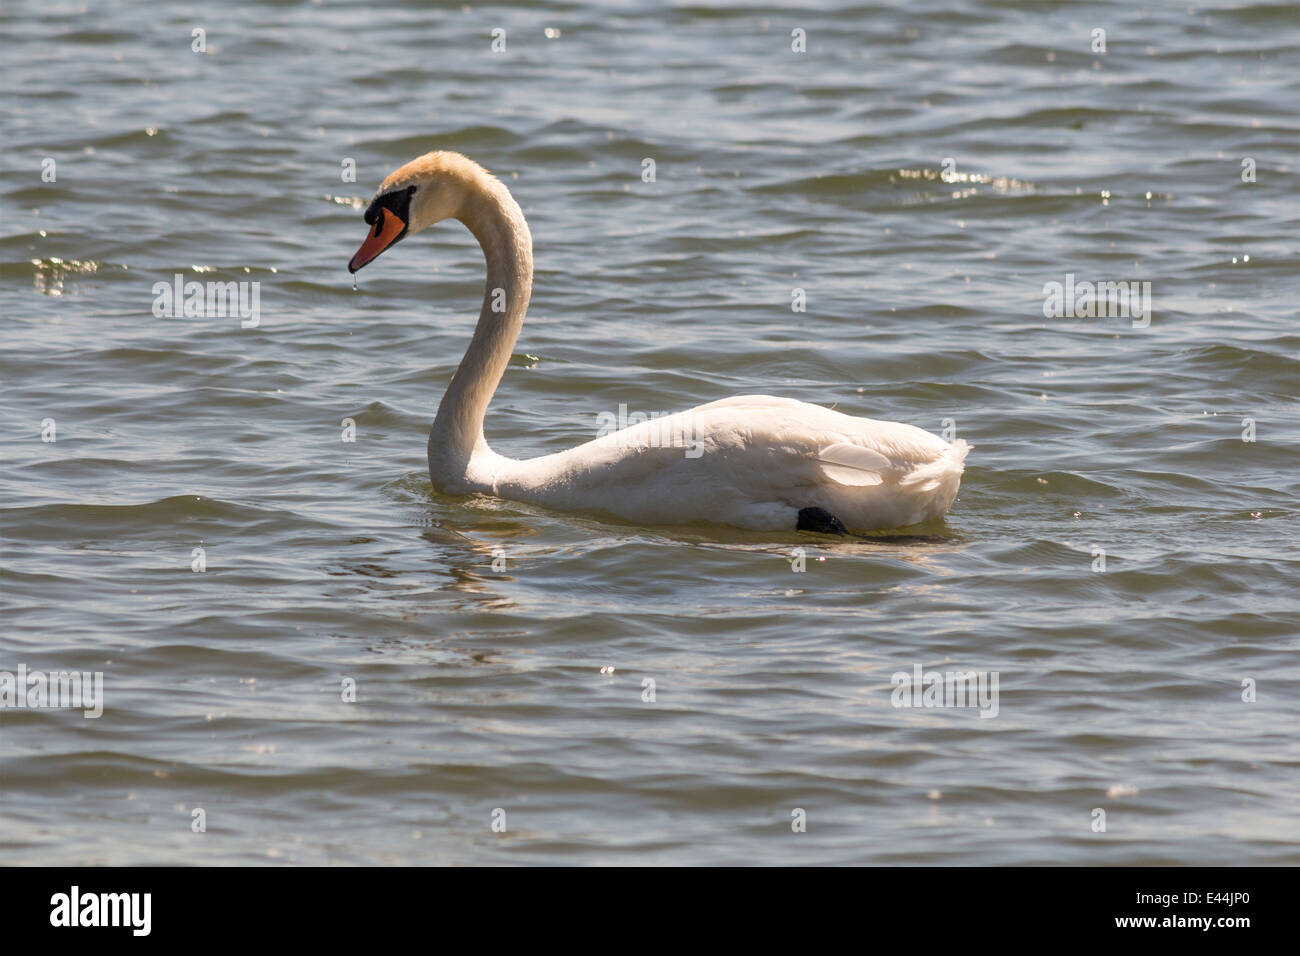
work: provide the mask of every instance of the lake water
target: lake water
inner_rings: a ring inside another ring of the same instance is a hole
[[[102,710],[0,708],[0,863],[603,864],[615,863],[1272,864],[1300,862],[1298,518],[1300,15],[1291,3],[826,2],[798,10],[748,4],[567,3],[530,8],[237,2],[198,6],[13,0],[0,9],[0,279],[0,670],[103,672]],[[434,147],[464,152],[503,177],[529,217],[538,265],[531,312],[486,424],[494,448],[516,458],[553,452],[595,437],[601,415],[668,413],[739,393],[780,394],[963,438],[975,447],[947,522],[865,541],[628,524],[431,491],[424,444],[437,402],[469,339],[482,291],[483,257],[461,225],[447,222],[384,256],[352,282],[344,266],[367,232],[360,211],[389,170]],[[260,283],[258,318],[156,316],[154,288],[182,280]],[[1045,318],[1049,283],[1150,282],[1145,315]],[[994,709],[895,706],[895,673],[996,674]]]

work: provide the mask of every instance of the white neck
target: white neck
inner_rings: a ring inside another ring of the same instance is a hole
[[[531,234],[520,208],[504,185],[495,180],[468,198],[458,216],[480,243],[487,265],[485,295],[473,337],[441,401],[429,436],[428,455],[431,477],[438,488],[452,492],[463,491],[471,457],[489,452],[483,430],[486,410],[508,364],[524,320],[531,293],[533,273]]]

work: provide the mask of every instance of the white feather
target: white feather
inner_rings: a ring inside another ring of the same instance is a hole
[[[866,448],[844,442],[838,442],[821,448],[817,457],[823,474],[829,479],[843,485],[858,487],[880,484],[883,480],[883,471],[891,466],[890,460],[883,455]]]

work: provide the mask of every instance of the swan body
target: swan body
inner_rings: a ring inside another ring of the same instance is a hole
[[[569,511],[594,511],[643,524],[672,525],[709,521],[755,530],[866,530],[907,526],[939,519],[947,512],[958,490],[968,448],[964,441],[948,442],[915,426],[856,417],[793,399],[761,395],[733,397],[624,428],[565,451],[533,459],[513,460],[490,450],[482,428],[488,404],[503,375],[523,323],[532,287],[532,240],[522,212],[503,184],[463,155],[441,151],[427,154],[393,172],[381,185],[364,217],[373,230],[348,266],[353,273],[401,239],[446,218],[460,218],[481,243],[487,264],[487,284],[479,320],[470,344],[440,404],[428,441],[430,480],[442,493],[491,495]],[[832,527],[804,523],[809,514],[826,515]]]

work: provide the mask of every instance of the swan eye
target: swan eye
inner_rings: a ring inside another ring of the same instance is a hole
[[[369,225],[373,225],[378,220],[381,209],[387,209],[399,217],[404,223],[409,221],[409,206],[411,197],[415,192],[417,187],[413,185],[404,189],[392,192],[385,193],[374,198],[365,212],[363,219]]]

